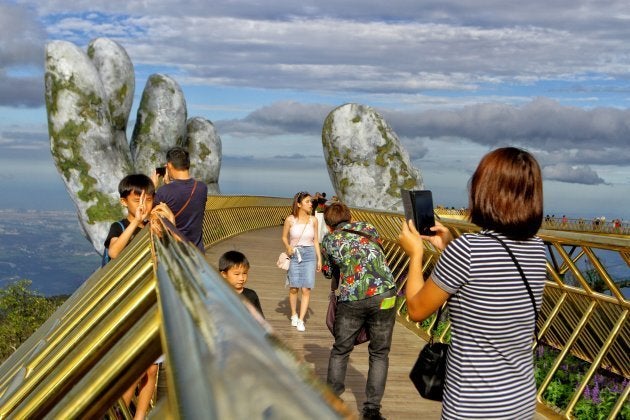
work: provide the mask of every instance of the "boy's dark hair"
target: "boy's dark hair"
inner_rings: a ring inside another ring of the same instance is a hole
[[[225,272],[233,267],[238,266],[243,266],[249,270],[250,265],[248,260],[244,254],[238,251],[227,251],[220,257],[218,267],[220,272]]]
[[[349,208],[344,204],[340,202],[333,203],[324,210],[324,219],[326,224],[334,229],[338,225],[345,222],[350,222],[351,218],[351,213]]]
[[[181,147],[173,147],[167,151],[166,158],[167,162],[171,163],[175,169],[180,170],[186,170],[190,168],[190,159],[188,151],[187,151]]]
[[[124,177],[120,182],[118,188],[119,193],[121,198],[126,198],[133,192],[138,195],[141,195],[143,190],[144,190],[147,195],[153,196],[155,193],[155,186],[152,180],[147,176],[143,174],[134,174]]]

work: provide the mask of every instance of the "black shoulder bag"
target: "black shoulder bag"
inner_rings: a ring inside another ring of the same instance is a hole
[[[433,326],[430,333],[430,340],[422,349],[409,375],[410,379],[420,394],[423,398],[438,401],[442,401],[445,378],[447,354],[449,345],[441,342],[434,342],[434,337],[440,318],[442,307],[440,306]]]
[[[422,349],[410,373],[410,379],[422,397],[431,400],[442,401],[446,369],[446,361],[448,348],[448,344],[438,342],[434,343],[433,338],[441,313],[441,306],[438,310],[436,320],[431,331],[431,336],[429,341]],[[538,315],[534,295],[526,279],[524,272],[512,252],[502,239],[486,232],[484,235],[496,239],[505,249],[513,261],[523,280],[531,300],[535,316],[535,337],[538,341],[538,328],[537,323]]]

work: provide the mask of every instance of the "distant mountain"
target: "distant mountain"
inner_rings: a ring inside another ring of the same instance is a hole
[[[100,257],[95,251],[90,242],[83,236],[75,212],[0,210],[0,288],[18,279],[28,279],[32,281],[32,288],[47,296],[71,294],[100,266]]]

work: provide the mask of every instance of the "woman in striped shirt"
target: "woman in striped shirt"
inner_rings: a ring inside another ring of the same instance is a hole
[[[471,180],[469,195],[470,220],[482,228],[479,233],[465,234],[454,240],[447,228],[438,223],[433,229],[435,236],[419,236],[411,220],[404,223],[398,240],[410,259],[406,291],[408,314],[413,321],[423,321],[447,301],[451,323],[451,345],[449,349],[443,403],[442,418],[531,419],[535,413],[536,397],[531,346],[535,325],[535,313],[529,293],[513,260],[496,237],[504,241],[517,260],[533,293],[536,309],[540,308],[546,273],[545,245],[536,234],[542,223],[543,203],[542,178],[540,168],[534,157],[527,152],[513,147],[496,149],[483,157]],[[421,271],[423,254],[422,240],[427,240],[443,252],[434,270],[425,282]]]

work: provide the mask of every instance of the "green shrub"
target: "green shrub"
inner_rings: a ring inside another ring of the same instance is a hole
[[[591,379],[585,388],[583,393],[574,408],[572,414],[577,420],[592,420],[607,419],[628,383],[627,379],[613,373],[600,369]],[[564,410],[573,396],[574,392],[581,383],[584,375],[590,367],[588,363],[576,357],[568,355],[554,375],[543,395],[544,400],[551,405]],[[537,388],[539,388],[552,366],[560,351],[548,346],[539,345],[535,355],[535,367],[534,374]],[[626,402],[616,419],[630,420],[630,403]]]
[[[32,282],[28,280],[19,280],[0,290],[0,363],[7,359],[18,347],[50,317],[62,302],[60,298],[47,298],[30,288]]]

